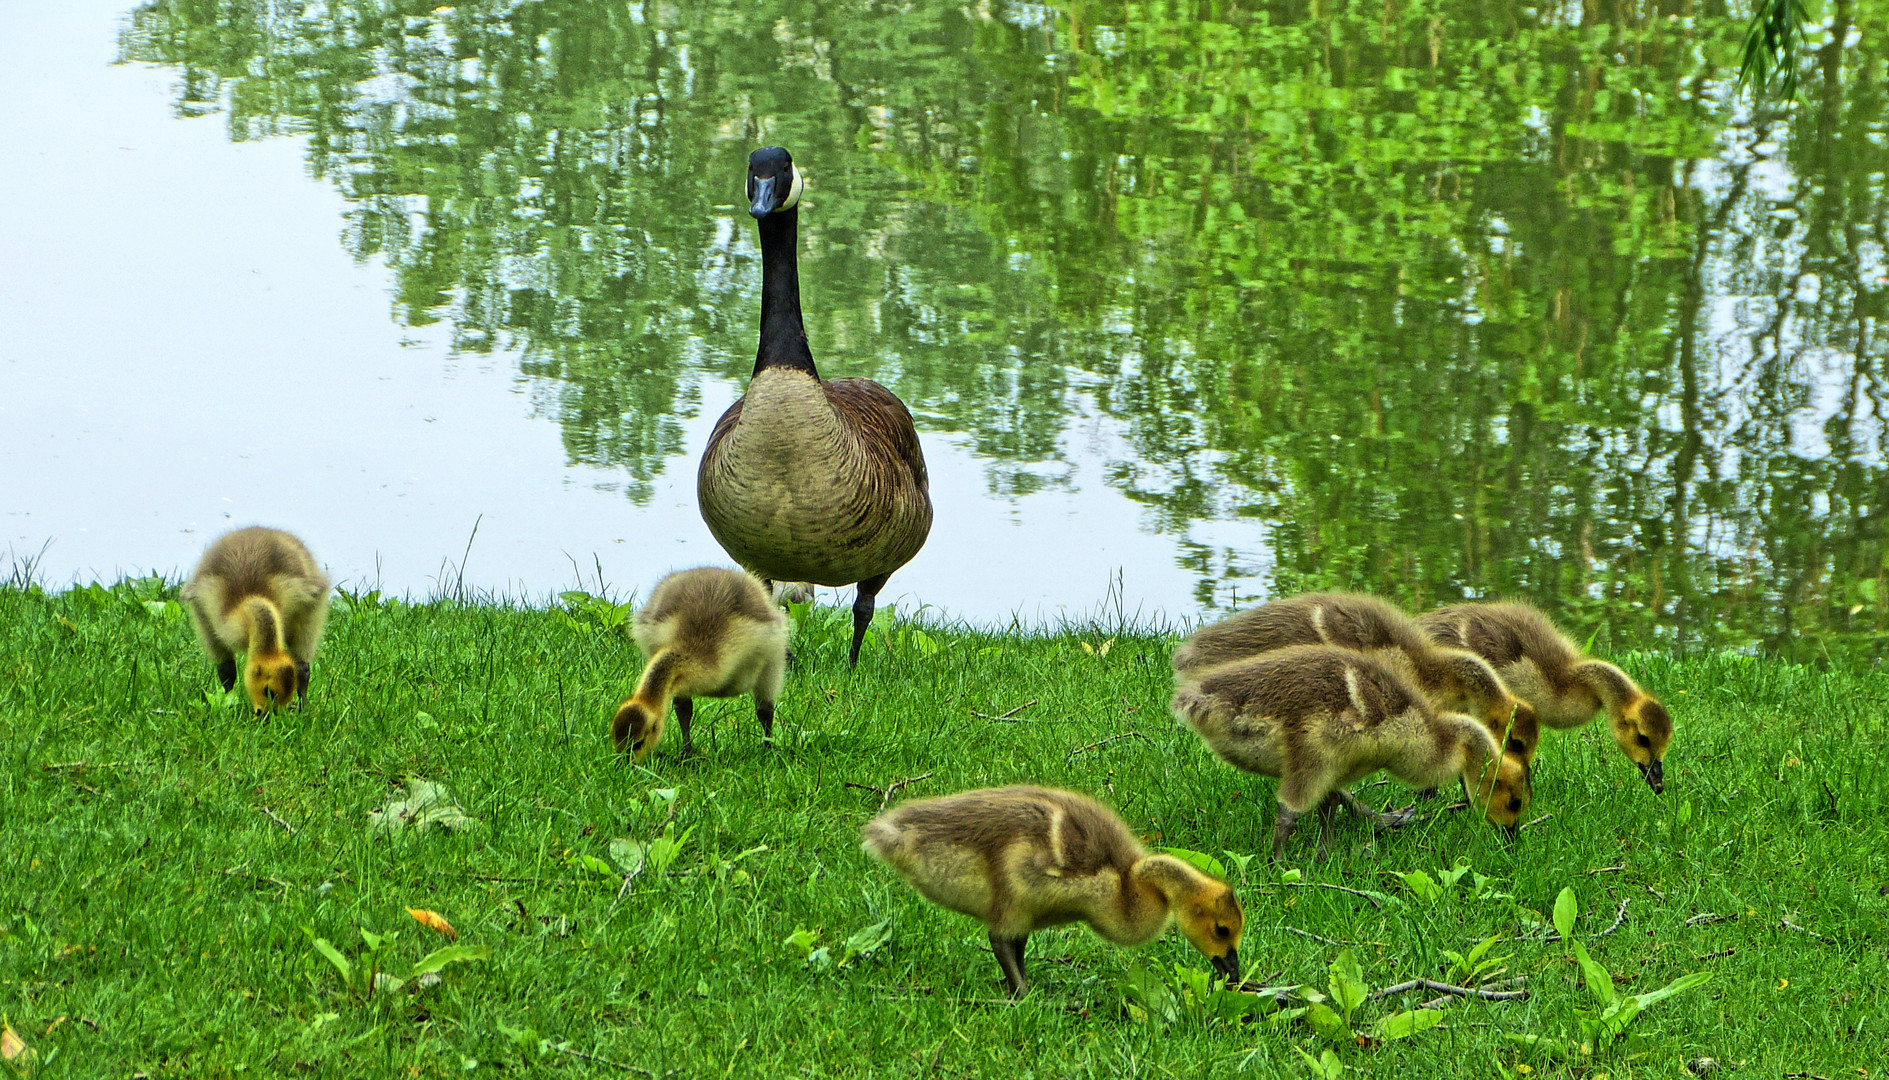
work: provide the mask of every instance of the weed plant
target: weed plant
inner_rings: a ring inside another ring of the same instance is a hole
[[[420,1075],[1038,1077],[1196,1076],[1677,1076],[1702,1057],[1737,1075],[1881,1076],[1889,1037],[1885,678],[1724,655],[1615,657],[1669,702],[1678,725],[1665,796],[1654,796],[1598,726],[1544,740],[1530,825],[1509,840],[1438,798],[1423,823],[1382,837],[1343,815],[1333,859],[1313,864],[1310,834],[1268,865],[1274,785],[1224,767],[1166,713],[1174,635],[1113,625],[1003,634],[882,617],[855,671],[844,664],[845,613],[796,607],[795,656],[771,748],[762,743],[748,700],[700,703],[693,760],[664,746],[640,769],[611,754],[606,722],[641,668],[619,603],[573,593],[551,606],[339,598],[305,709],[261,720],[217,688],[168,582],[150,579],[52,594],[20,581],[0,590],[0,1012],[9,1033],[1,1072],[47,1076]],[[1107,800],[1151,843],[1210,855],[1238,882],[1249,918],[1242,955],[1251,979],[1311,989],[1278,1004],[1214,987],[1179,935],[1123,952],[1077,927],[1030,938],[1031,996],[1007,1002],[980,926],[924,902],[859,849],[859,828],[883,801],[1020,781],[1066,786]],[[1490,982],[1525,976],[1525,999],[1426,1003],[1426,991],[1372,998],[1369,991],[1413,979]],[[1380,805],[1410,793],[1367,783],[1359,791]]]

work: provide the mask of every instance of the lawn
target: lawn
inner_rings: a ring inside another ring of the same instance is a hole
[[[1437,799],[1424,823],[1382,837],[1342,816],[1335,857],[1312,864],[1313,830],[1296,837],[1285,866],[1267,866],[1273,785],[1224,767],[1166,713],[1173,635],[1091,627],[1003,635],[884,620],[853,671],[847,669],[839,612],[803,609],[774,748],[763,745],[748,702],[702,703],[691,761],[665,745],[640,769],[612,756],[605,726],[641,665],[620,624],[627,607],[581,600],[548,607],[339,599],[305,710],[260,721],[220,694],[167,584],[152,579],[49,595],[30,585],[0,592],[0,1012],[24,1046],[0,1069],[42,1076],[416,1075],[1040,1077],[1315,1075],[1305,1056],[1376,1076],[1682,1076],[1692,1060],[1714,1058],[1722,1075],[1880,1076],[1889,1065],[1889,829],[1884,820],[1888,679],[1729,655],[1611,657],[1669,703],[1679,729],[1657,797],[1597,727],[1543,741],[1529,826],[1511,841]],[[1364,1000],[1349,1017],[1352,1034],[1188,987],[1208,965],[1173,932],[1143,950],[1119,951],[1077,927],[1030,939],[1031,996],[1010,1004],[978,924],[925,903],[859,849],[859,828],[898,780],[896,799],[1021,780],[1064,786],[1102,797],[1152,842],[1212,854],[1231,871],[1247,910],[1244,962],[1250,979],[1331,989],[1334,960],[1373,986],[1452,975],[1457,954],[1496,934],[1483,979],[1526,977],[1526,999],[1439,1004],[1438,1025],[1394,1041],[1379,1020],[1418,1007],[1428,992]],[[1572,942],[1550,939],[1555,902],[1570,885],[1579,908],[1572,935],[1625,1000],[1696,972],[1712,978],[1593,1038],[1602,989],[1585,984]],[[474,823],[461,832],[389,833],[369,818],[416,777],[442,785]],[[406,910],[434,911],[456,928],[464,959],[414,979],[419,960],[450,943]],[[1409,795],[1395,784],[1360,789],[1378,804]]]

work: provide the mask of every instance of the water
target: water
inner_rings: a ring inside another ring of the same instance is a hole
[[[47,577],[182,566],[223,523],[263,519],[300,529],[340,576],[423,592],[450,583],[477,519],[465,580],[517,592],[644,584],[667,567],[722,558],[693,511],[693,468],[708,424],[741,387],[753,356],[759,251],[738,199],[746,152],[765,141],[788,145],[810,178],[800,251],[809,335],[825,374],[876,377],[913,406],[933,469],[939,525],[888,595],[982,622],[1039,622],[1109,604],[1179,619],[1282,590],[1365,587],[1417,606],[1466,595],[1529,595],[1612,647],[1726,645],[1810,655],[1876,655],[1885,631],[1884,296],[1884,13],[1840,3],[1799,109],[1754,108],[1731,91],[1741,24],[1720,5],[1574,5],[1514,14],[1473,4],[1023,5],[540,3],[393,7],[332,3],[177,3],[9,12],[0,83],[27,107],[0,118],[0,142],[34,164],[0,177],[0,197],[43,212],[0,227],[6,266],[25,269],[0,298],[0,450],[8,543],[44,555]]]

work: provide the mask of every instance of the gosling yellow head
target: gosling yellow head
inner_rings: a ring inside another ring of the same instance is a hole
[[[1168,898],[1177,926],[1188,941],[1209,960],[1214,969],[1234,984],[1242,979],[1238,948],[1242,938],[1244,922],[1243,909],[1232,887],[1224,881],[1198,874],[1179,894]],[[1157,854],[1153,859],[1173,858]]]
[[[1619,748],[1640,770],[1646,781],[1656,794],[1663,793],[1664,781],[1663,760],[1673,736],[1673,723],[1664,705],[1650,695],[1641,694],[1625,703],[1610,719],[1610,730]]]
[[[1472,805],[1481,809],[1486,820],[1512,834],[1519,832],[1519,822],[1532,800],[1532,791],[1527,767],[1514,754],[1503,754],[1493,760],[1476,756],[1464,770],[1462,781],[1466,794]]]
[[[662,739],[667,709],[653,710],[633,699],[622,702],[612,722],[612,736],[618,753],[628,753],[633,761],[640,763]]]
[[[244,671],[245,690],[257,715],[289,707],[297,696],[299,677],[297,662],[286,652],[271,654],[252,655],[247,660]]]

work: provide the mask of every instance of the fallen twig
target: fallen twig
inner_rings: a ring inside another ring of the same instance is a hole
[[[265,882],[285,890],[292,888],[289,884],[276,877],[253,874],[238,868],[231,868],[215,871],[226,876],[245,878],[257,882]]]
[[[1318,935],[1292,927],[1283,925],[1279,925],[1272,928],[1303,937],[1325,944],[1333,946],[1344,947],[1346,943]]]
[[[1339,885],[1316,882],[1279,882],[1282,887],[1299,887],[1304,888],[1311,887],[1328,889],[1354,895],[1367,900],[1377,907],[1382,907],[1381,901],[1367,892]]]
[[[1683,926],[1690,927],[1698,925],[1709,925],[1714,923],[1733,920],[1736,916],[1731,914],[1722,914],[1706,912],[1698,914],[1686,920]]]
[[[273,810],[266,806],[259,806],[257,809],[270,819],[282,827],[292,835],[298,834],[298,830],[293,826],[276,814]]]
[[[1031,699],[1003,713],[995,715],[985,714],[972,709],[972,715],[987,720],[1003,722],[1028,722],[1013,719],[1021,712],[1037,703],[1037,699]]]
[[[1600,874],[1621,872],[1626,869],[1625,864],[1617,865],[1592,869],[1584,871],[1584,874],[1591,876]]]
[[[84,770],[94,768],[106,768],[122,766],[126,763],[121,761],[103,762],[69,761],[71,762],[46,763],[41,765],[42,771],[77,770]]]
[[[1534,819],[1520,826],[1518,831],[1525,830],[1534,826],[1545,822],[1555,817],[1555,813],[1551,812]]]
[[[1136,738],[1151,742],[1145,735],[1136,731],[1130,731],[1117,734],[1077,748],[1066,754],[1065,761],[1079,754],[1089,750],[1095,749],[1121,739],[1128,738]]]
[[[1736,947],[1729,947],[1725,949],[1695,957],[1695,962],[1700,962],[1733,956],[1736,952]]]
[[[1421,989],[1435,991],[1447,996],[1472,997],[1484,1000],[1503,1001],[1526,999],[1529,995],[1528,989],[1505,990],[1491,989],[1484,987],[1464,987],[1428,979],[1419,978],[1379,989],[1369,994],[1367,999],[1372,1000]],[[1511,981],[1502,985],[1514,985]]]
[[[625,877],[607,913],[604,922],[608,922],[626,894],[635,879],[641,875],[647,863],[646,858],[639,862],[636,868]]]
[[[1630,900],[1624,899],[1620,901],[1614,922],[1606,929],[1592,936],[1594,937],[1602,937],[1611,935],[1615,932],[1625,923]]]
[[[1794,923],[1789,917],[1785,916],[1780,920],[1779,929],[1788,929],[1806,934],[1823,943],[1832,945],[1837,944],[1836,940],[1825,936]]]
[[[935,773],[929,772],[921,775],[897,780],[892,782],[885,788],[853,782],[843,782],[843,787],[872,791],[881,795],[880,810],[884,809],[889,802],[891,796],[902,788],[929,778]]]
[[[607,1067],[658,1079],[674,1075],[682,1071],[679,1067],[659,1073],[649,1069],[631,1065],[573,1049],[562,1045],[553,1045],[549,1048],[559,1053],[585,1061],[603,1065]]]

